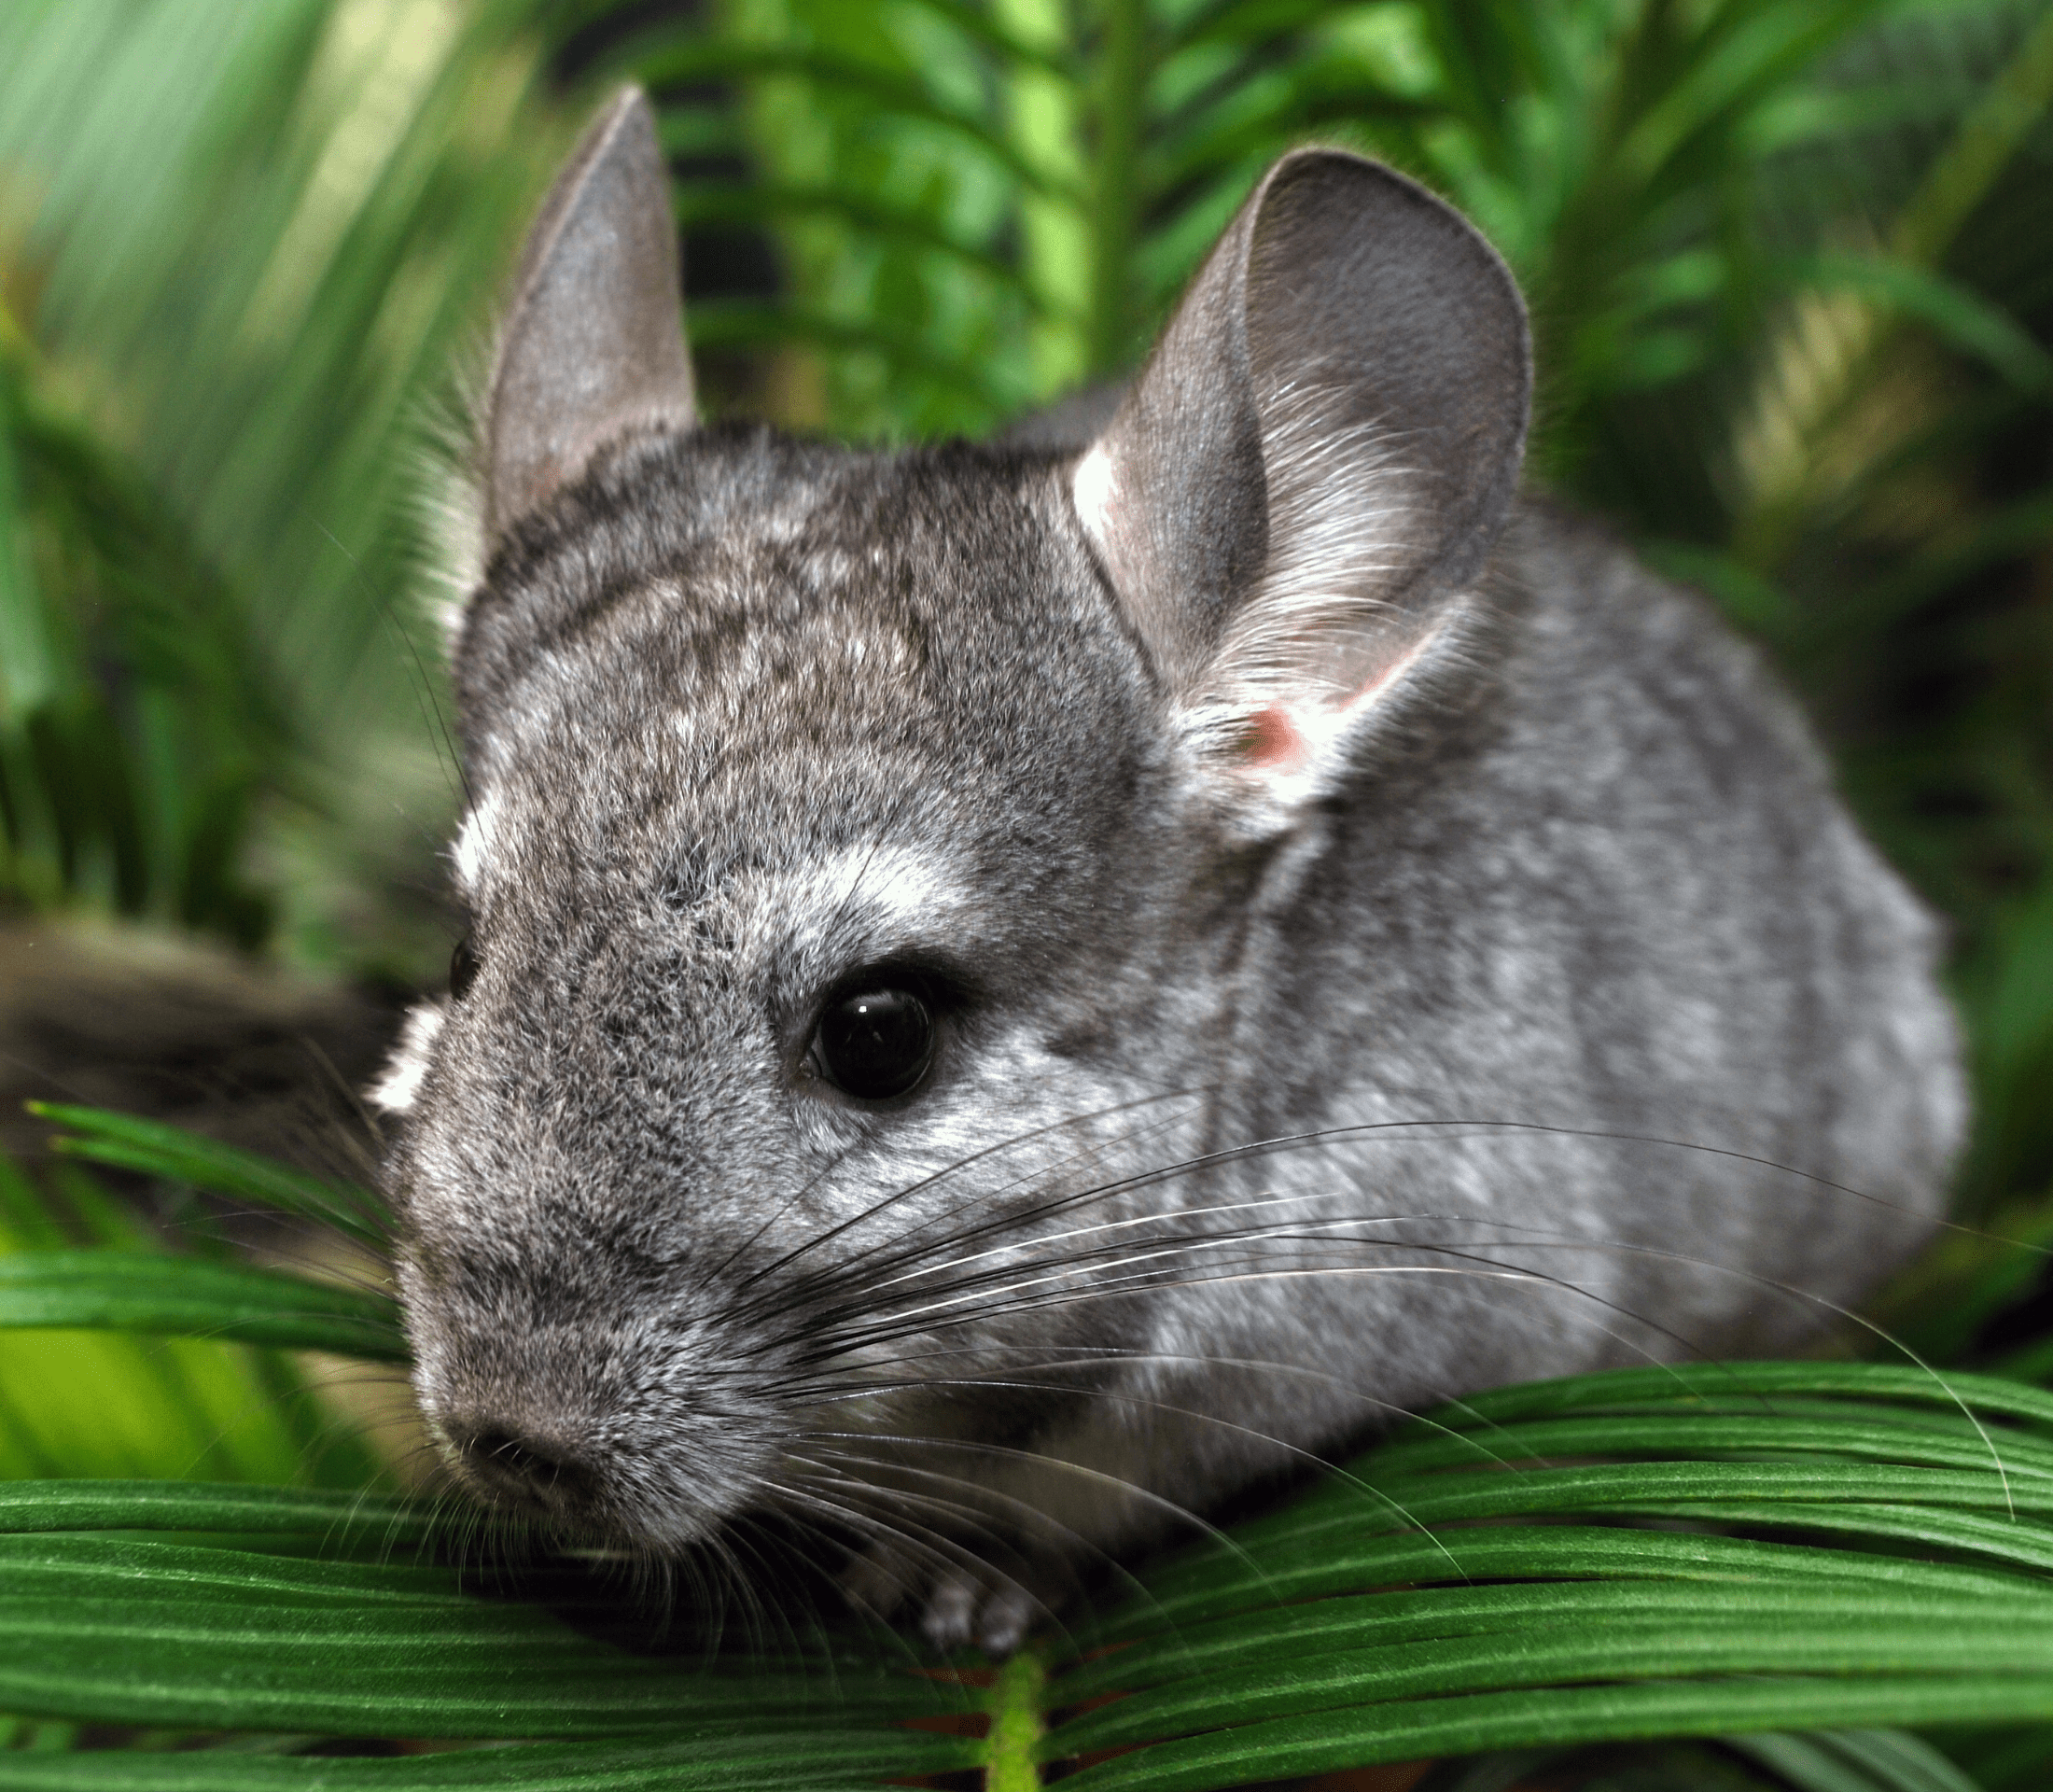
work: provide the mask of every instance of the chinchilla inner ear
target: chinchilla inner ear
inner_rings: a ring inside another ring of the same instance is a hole
[[[597,449],[631,430],[691,427],[694,419],[693,382],[682,332],[679,256],[666,171],[650,109],[640,89],[627,88],[596,119],[564,168],[529,234],[499,344],[483,432],[488,541],[580,472]]]
[[[1073,479],[1078,512],[1205,762],[1242,801],[1282,815],[1338,777],[1362,721],[1437,661],[1471,605],[1463,587],[1482,570],[1515,491],[1530,404],[1530,355],[1524,305],[1506,267],[1466,220],[1421,188],[1382,166],[1339,151],[1295,151],[1274,166],[1212,251],[1115,418],[1079,463]]]

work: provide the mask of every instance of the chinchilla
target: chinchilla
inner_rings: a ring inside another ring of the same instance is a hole
[[[1008,1647],[1077,1575],[1422,1405],[1504,1380],[1783,1344],[1863,1293],[1928,1236],[1963,1121],[1954,1024],[1934,981],[1934,927],[1851,825],[1794,708],[1748,647],[1596,530],[1517,492],[1532,375],[1523,303],[1503,264],[1458,214],[1405,178],[1349,153],[1303,149],[1272,167],[1211,252],[1130,389],[1046,418],[1009,442],[865,451],[695,421],[665,175],[646,102],[625,91],[589,133],[534,227],[499,348],[479,453],[487,566],[461,617],[453,660],[472,803],[451,857],[470,925],[446,998],[418,1009],[377,1096],[399,1119],[389,1165],[419,1402],[454,1475],[501,1511],[661,1561],[762,1513],[842,1541],[854,1598],[918,1607],[932,1636]]]

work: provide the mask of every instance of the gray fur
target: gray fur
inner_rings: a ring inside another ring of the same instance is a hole
[[[1524,319],[1496,258],[1437,202],[1368,163],[1322,152],[1288,159],[1250,202],[1094,454],[1112,469],[1080,512],[1077,440],[865,454],[743,428],[629,428],[500,531],[454,665],[476,814],[457,855],[481,969],[468,995],[421,1018],[388,1091],[406,1116],[390,1165],[420,1399],[458,1475],[501,1505],[661,1556],[767,1506],[870,1543],[848,1585],[867,1601],[918,1593],[935,1634],[1007,1645],[1072,1565],[1126,1548],[1405,1409],[1494,1382],[1687,1352],[1775,1349],[1863,1291],[1927,1236],[1963,1120],[1953,1022],[1933,982],[1934,927],[1849,823],[1800,721],[1749,648],[1585,525],[1510,497],[1526,415]],[[928,1083],[878,1106],[838,1095],[807,1056],[824,997],[876,965],[918,966],[956,995]],[[1261,257],[1311,218],[1285,303]],[[1325,481],[1392,524],[1371,554]],[[586,312],[649,302],[587,268]]]

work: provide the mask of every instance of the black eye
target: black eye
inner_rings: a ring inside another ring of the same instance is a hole
[[[828,1080],[844,1092],[859,1099],[881,1100],[904,1093],[919,1081],[930,1064],[936,1043],[935,1024],[927,1003],[912,989],[886,987],[858,991],[832,1003],[820,1019],[816,1039],[816,1058]]]
[[[449,987],[451,997],[461,1001],[474,983],[479,968],[479,959],[472,946],[470,936],[467,933],[457,943],[452,952],[449,973]]]

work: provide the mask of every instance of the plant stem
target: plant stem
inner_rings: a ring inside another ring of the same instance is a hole
[[[989,1690],[986,1706],[992,1719],[986,1744],[985,1792],[1039,1792],[1042,1783],[1035,1759],[1034,1749],[1047,1728],[1040,1702],[1047,1677],[1046,1668],[1037,1656],[1023,1649],[999,1670]]]
[[[1087,342],[1089,372],[1093,378],[1106,379],[1124,371],[1134,334],[1132,263],[1139,215],[1139,164],[1151,52],[1145,0],[1103,0],[1103,32],[1096,86],[1095,150],[1092,183],[1090,311]]]

